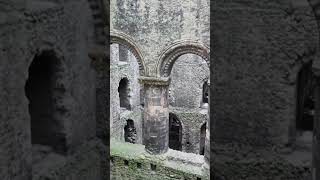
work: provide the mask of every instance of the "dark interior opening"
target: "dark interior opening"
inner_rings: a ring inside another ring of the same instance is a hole
[[[203,85],[203,98],[202,99],[203,103],[208,103],[209,101],[209,97],[208,99],[209,95],[208,91],[209,87],[208,89],[208,84],[206,80]]]
[[[151,170],[155,171],[156,169],[156,165],[152,164],[151,165]]]
[[[142,168],[142,164],[141,163],[137,163],[137,168],[140,168],[138,169]]]
[[[199,154],[202,155],[204,155],[205,148],[205,144],[206,130],[206,123],[205,123],[201,126],[200,135],[200,150]]]
[[[313,93],[314,89],[314,83],[312,71],[312,62],[311,62],[304,64],[298,74],[297,81],[297,93],[296,124],[296,129],[299,131],[313,131],[314,108],[314,97]]]
[[[135,144],[136,142],[137,133],[136,132],[136,128],[134,126],[134,121],[130,119],[129,120],[128,118],[127,123],[124,128],[125,136],[124,134],[125,138],[125,142],[127,142]]]
[[[128,166],[129,165],[129,161],[128,160],[124,160],[124,165]]]
[[[29,112],[31,119],[31,138],[32,144],[37,144],[42,145],[49,146],[55,151],[59,153],[66,153],[66,142],[65,135],[63,131],[63,124],[59,118],[60,112],[57,107],[57,100],[64,91],[61,87],[57,87],[59,77],[59,73],[61,73],[61,65],[59,61],[56,57],[54,52],[50,51],[45,51],[35,57],[29,68],[29,76],[26,82],[25,87],[25,94],[29,101]]]
[[[125,108],[129,110],[130,110],[130,106],[129,93],[129,82],[127,78],[124,78],[119,82],[118,93],[119,91],[120,105],[121,108]]]
[[[176,150],[182,151],[182,128],[181,124],[179,120],[174,114],[170,113],[169,116],[169,148]]]

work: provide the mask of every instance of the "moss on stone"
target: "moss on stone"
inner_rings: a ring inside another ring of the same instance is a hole
[[[144,145],[136,144],[124,143],[113,140],[111,140],[111,156],[113,159],[112,166],[112,172],[113,176],[118,177],[122,179],[129,179],[134,177],[134,179],[150,179],[150,178],[155,180],[159,179],[183,179],[181,178],[190,179],[196,179],[198,176],[202,179],[208,179],[200,166],[195,165],[191,165],[188,163],[180,162],[169,157],[180,153],[182,157],[190,154],[177,151],[168,150],[170,152],[160,155],[152,155],[147,153],[144,149]],[[156,170],[151,170],[151,164],[156,165]],[[140,163],[141,167],[137,167],[137,163]],[[193,160],[191,156],[190,158],[191,162]]]

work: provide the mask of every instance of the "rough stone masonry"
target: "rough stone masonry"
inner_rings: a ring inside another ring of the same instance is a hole
[[[68,179],[89,180],[107,179],[105,169],[107,165],[105,158],[106,145],[101,137],[99,123],[96,116],[96,92],[95,77],[96,71],[91,64],[91,57],[97,57],[104,58],[106,37],[103,32],[105,25],[104,21],[105,3],[101,1],[74,0],[62,1],[58,0],[36,1],[23,0],[7,1],[2,0],[0,4],[0,95],[1,102],[0,107],[0,175],[2,180],[33,180],[40,179],[55,180]]]
[[[111,171],[113,179],[128,179],[132,178],[141,179],[209,179],[209,138],[208,91],[210,82],[209,71],[210,62],[209,53],[209,1],[160,1],[156,0],[146,1],[140,1],[112,0],[110,4],[111,14],[110,22],[111,42],[111,82],[110,86],[111,92],[110,127],[112,132],[111,137]],[[127,124],[132,122],[137,131],[138,142],[129,142],[126,137],[128,133],[126,128]]]

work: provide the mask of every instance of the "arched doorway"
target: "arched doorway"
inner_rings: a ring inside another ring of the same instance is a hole
[[[137,135],[136,128],[134,126],[134,121],[130,119],[129,120],[128,118],[127,123],[124,128],[124,134],[125,142],[127,142],[135,144],[136,142]]]
[[[59,153],[63,153],[66,152],[66,138],[64,128],[64,124],[61,119],[61,114],[64,113],[63,110],[58,108],[58,101],[62,98],[65,91],[64,87],[59,87],[61,74],[63,71],[61,63],[53,51],[45,51],[35,57],[32,62],[29,68],[29,75],[25,85],[25,94],[29,101],[29,112],[31,120],[31,140],[33,145],[37,144],[38,145],[50,146],[53,150]]]
[[[208,97],[209,97],[208,90],[209,90],[208,86],[208,82],[206,80],[203,84],[203,89],[202,87],[203,92],[202,97],[202,103],[204,103],[204,104],[209,102]]]
[[[206,130],[206,123],[205,123],[201,126],[200,133],[200,149],[199,153],[200,155],[204,155],[205,148],[205,144]]]
[[[304,157],[304,161],[309,164],[309,168],[312,169],[313,159],[314,153],[313,155],[314,140],[314,136],[315,130],[314,132],[315,100],[314,94],[315,84],[314,76],[312,72],[312,60],[302,66],[297,76],[296,91],[296,115],[295,128],[294,132],[295,132],[294,136],[296,151],[302,151],[307,152]]]
[[[314,108],[314,91],[315,83],[313,79],[314,79],[312,71],[312,62],[307,62],[309,63],[304,64],[300,71],[299,71],[297,79],[297,101],[296,106],[297,104],[296,117],[296,127],[297,131],[301,132],[306,131],[313,131]]]
[[[177,117],[174,114],[170,113],[169,116],[169,148],[176,150],[182,151],[182,128],[181,123]]]
[[[120,107],[123,108],[130,110],[130,103],[129,92],[130,94],[129,86],[129,82],[127,78],[124,78],[120,80],[118,89],[120,102]]]

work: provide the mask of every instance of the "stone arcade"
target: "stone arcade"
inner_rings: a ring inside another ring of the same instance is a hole
[[[180,179],[205,180],[209,179],[209,113],[209,95],[210,75],[209,26],[209,1],[205,0],[184,2],[180,1],[167,6],[165,2],[156,0],[146,1],[134,1],[112,0],[110,4],[111,14],[110,22],[111,30],[110,55],[110,103],[111,159],[111,173],[112,179],[151,179],[155,180],[170,179]],[[129,140],[132,136],[128,137],[129,133],[134,134],[135,141]],[[131,132],[127,131],[130,124]]]
[[[2,0],[0,4],[0,154],[0,177],[4,180],[75,180],[94,180],[107,179],[106,167],[111,165],[111,179],[190,179],[195,180],[212,178],[218,180],[274,180],[278,179],[301,180],[320,180],[320,80],[319,32],[320,8],[319,0],[111,0],[109,18],[106,8],[109,1],[95,0],[20,0],[8,1]],[[107,153],[109,137],[111,150],[110,165]],[[108,21],[110,21],[110,43],[106,37],[109,30]],[[209,26],[210,19],[212,27],[210,37]],[[212,138],[211,148],[209,141],[210,134]],[[211,38],[213,49],[209,48]],[[110,55],[107,49],[110,45]],[[211,174],[209,178],[209,163]]]

